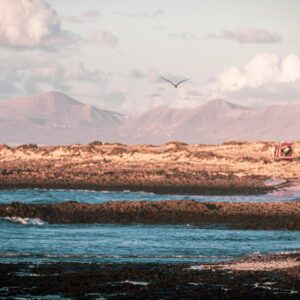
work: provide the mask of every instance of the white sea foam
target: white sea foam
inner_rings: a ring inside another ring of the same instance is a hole
[[[10,258],[21,257],[28,257],[32,255],[29,253],[25,253],[19,254],[21,253],[6,252],[8,253],[1,253],[0,256],[2,258],[8,258],[12,257]]]
[[[50,295],[40,296],[24,295],[20,297],[15,297],[11,299],[18,300],[33,300],[31,299],[40,300],[68,300],[72,298],[68,298],[58,295]]]
[[[275,284],[278,282],[264,282],[263,285],[267,285],[270,286]]]
[[[21,224],[24,225],[34,225],[41,226],[47,223],[38,218],[30,218],[12,217],[4,217],[3,219],[10,222],[15,223]]]
[[[287,182],[286,181],[285,179],[275,178],[272,178],[265,180],[265,182],[264,182],[266,186],[274,186],[279,185]]]
[[[9,273],[9,275],[14,275],[20,277],[41,277],[46,275],[35,274],[37,273],[23,272],[11,272],[13,273]]]
[[[197,271],[203,270],[203,266],[201,265],[194,265],[190,267],[187,269],[192,270],[199,270]]]
[[[296,254],[300,253],[300,250],[292,250],[288,251],[277,251],[269,253],[271,254],[284,254],[282,255],[287,254]]]
[[[124,283],[128,283],[134,285],[146,286],[149,285],[149,282],[139,281],[134,281],[126,280],[122,282]]]

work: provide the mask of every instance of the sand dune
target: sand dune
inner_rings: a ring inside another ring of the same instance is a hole
[[[36,145],[25,145],[17,147],[0,146],[0,187],[29,187],[86,188],[101,190],[139,190],[163,193],[214,194],[242,194],[249,193],[254,194],[269,190],[273,187],[266,184],[265,180],[275,178],[288,181],[293,181],[300,178],[299,160],[289,161],[275,161],[273,157],[275,143],[267,142],[234,142],[218,145],[190,145],[178,142],[173,142],[160,146],[142,145],[106,144],[97,141],[88,145],[54,146],[37,147]],[[300,143],[295,143],[295,155],[299,156]]]

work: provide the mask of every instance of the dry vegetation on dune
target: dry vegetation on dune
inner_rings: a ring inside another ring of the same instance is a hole
[[[232,192],[243,193],[260,192],[268,188],[264,184],[264,180],[270,178],[279,178],[289,180],[294,180],[300,176],[300,162],[297,158],[293,161],[274,161],[273,156],[275,143],[269,142],[229,142],[219,145],[190,145],[179,142],[171,142],[161,146],[147,145],[134,145],[112,144],[96,141],[87,145],[53,146],[43,146],[39,147],[33,144],[11,147],[4,145],[0,145],[0,184],[1,188],[10,187],[49,187],[76,188],[148,190],[164,192],[205,193],[228,193]],[[294,147],[300,152],[300,141]]]

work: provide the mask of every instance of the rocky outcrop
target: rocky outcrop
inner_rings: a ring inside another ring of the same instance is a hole
[[[202,203],[191,200],[183,200],[181,201],[170,201],[148,202],[144,201],[132,202],[109,202],[101,204],[85,204],[74,201],[57,204],[24,204],[17,202],[6,205],[0,205],[0,217],[10,217],[37,218],[50,223],[70,224],[75,223],[105,223],[128,224],[140,223],[145,224],[188,224],[195,225],[216,224],[227,225],[233,228],[250,229],[275,229],[300,230],[300,202],[254,203]]]
[[[244,271],[228,270],[220,268],[220,264],[216,264],[207,268],[205,264],[193,266],[189,264],[177,264],[137,263],[133,264],[123,263],[118,264],[81,263],[65,263],[67,262],[30,264],[20,263],[14,264],[0,263],[0,280],[1,284],[0,295],[5,299],[14,299],[18,296],[25,295],[33,299],[45,297],[56,298],[87,299],[105,298],[114,299],[163,299],[209,299],[220,300],[227,299],[238,300],[243,299],[247,300],[258,299],[299,299],[300,283],[300,267],[287,268],[278,270],[277,267],[282,265],[291,260],[300,260],[299,254],[289,254],[291,255],[263,256],[256,258],[255,262],[258,266],[268,264],[276,259],[276,267],[270,270],[264,271],[258,267],[256,271]],[[249,258],[242,261],[232,262],[232,264],[248,263]]]

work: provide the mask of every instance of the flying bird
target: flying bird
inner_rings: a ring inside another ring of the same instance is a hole
[[[185,79],[178,82],[179,83],[174,83],[170,80],[167,79],[163,77],[160,78],[170,83],[176,88],[182,83],[188,80],[190,79]]]

